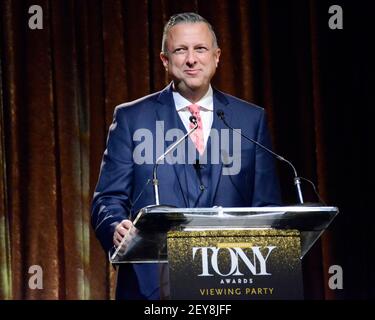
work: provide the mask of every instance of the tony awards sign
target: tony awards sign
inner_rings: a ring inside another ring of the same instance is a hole
[[[168,252],[171,294],[172,299],[226,299],[303,299],[303,292],[300,259],[300,247],[299,232],[294,230],[216,230],[214,231],[172,232],[168,233]]]

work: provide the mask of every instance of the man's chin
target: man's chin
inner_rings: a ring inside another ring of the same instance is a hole
[[[175,88],[176,86],[178,90],[179,89],[184,92],[189,92],[187,91],[194,92],[198,92],[207,88],[208,88],[208,84],[207,84],[203,81],[200,79],[191,79],[191,78],[187,80],[181,81],[178,83],[175,82]]]
[[[187,81],[185,81],[185,86],[191,90],[194,91],[202,90],[204,88],[208,85],[201,80],[197,79],[190,79]]]

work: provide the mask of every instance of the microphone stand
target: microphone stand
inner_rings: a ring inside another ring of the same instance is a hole
[[[155,202],[156,206],[160,205],[159,190],[158,186],[159,184],[157,176],[157,169],[160,162],[183,141],[195,131],[198,127],[198,123],[195,116],[190,116],[189,120],[194,124],[194,127],[191,129],[183,136],[174,143],[168,147],[166,151],[157,159],[153,168],[153,177],[152,182],[154,190]]]
[[[183,136],[174,143],[168,147],[166,151],[157,159],[153,168],[153,177],[152,181],[154,189],[155,201],[155,205],[146,206],[149,208],[152,207],[160,206],[160,202],[158,185],[157,170],[159,163],[172,151],[185,139],[189,136],[198,128],[198,124],[197,120],[195,116],[190,116],[189,121],[194,124],[194,127],[191,129]],[[130,228],[119,244],[114,253],[110,257],[112,262],[116,257],[123,246],[127,239],[130,235],[131,228]],[[139,217],[139,214],[133,222],[133,225],[135,225]]]
[[[298,199],[300,204],[303,204],[304,202],[301,189],[301,181],[293,164],[289,161],[271,150],[257,141],[248,137],[235,129],[228,124],[225,119],[224,113],[222,110],[218,110],[217,113],[218,117],[222,120],[225,125],[233,131],[239,134],[246,139],[251,142],[255,144],[268,152],[277,158],[278,160],[283,161],[290,165],[293,170],[294,174],[294,185],[296,186],[297,194]]]

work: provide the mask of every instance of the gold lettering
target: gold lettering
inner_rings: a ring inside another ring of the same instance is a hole
[[[207,289],[198,289],[200,290],[200,294],[203,295],[207,295]]]
[[[242,293],[242,292],[241,288],[209,288],[211,289],[205,288],[200,288],[199,291],[201,296],[208,295],[215,296],[215,295],[219,296],[224,295],[241,295]]]
[[[245,290],[245,294],[248,295],[265,295],[269,294],[272,295],[274,290],[274,288],[253,288],[247,287]]]

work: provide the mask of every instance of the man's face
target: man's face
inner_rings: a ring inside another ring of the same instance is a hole
[[[206,23],[181,23],[174,26],[170,29],[167,38],[167,54],[160,54],[164,66],[168,71],[174,82],[176,90],[183,94],[186,92],[198,92],[204,95],[208,89],[209,84],[216,70],[219,60],[220,52],[220,48],[214,48],[213,37]]]

